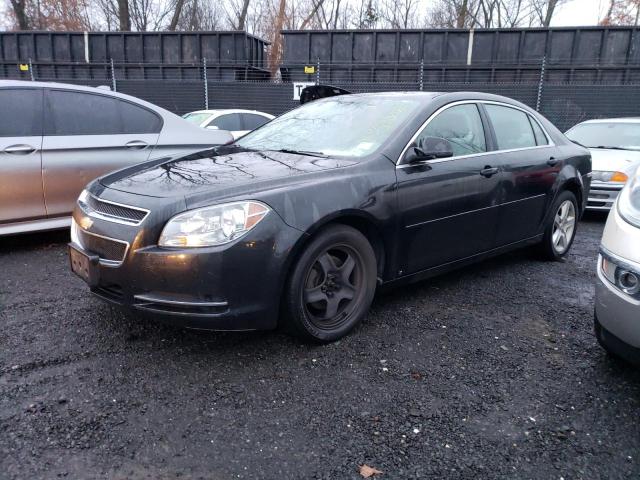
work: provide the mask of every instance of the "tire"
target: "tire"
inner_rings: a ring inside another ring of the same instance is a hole
[[[284,328],[290,333],[309,341],[320,343],[332,342],[346,335],[366,316],[374,296],[377,276],[377,267],[375,254],[369,242],[357,229],[344,225],[333,225],[319,232],[306,247],[293,266],[286,284],[283,299]]]
[[[576,198],[574,194],[567,190],[560,192],[553,205],[552,210],[553,214],[544,232],[543,238],[539,250],[543,257],[548,260],[559,260],[566,256],[570,249],[575,238],[578,224],[578,206]]]

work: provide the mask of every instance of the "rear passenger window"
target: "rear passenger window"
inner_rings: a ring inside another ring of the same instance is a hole
[[[242,114],[242,118],[244,126],[243,130],[253,130],[263,125],[269,121],[269,119],[260,115],[254,114]]]
[[[47,118],[45,123],[46,135],[95,135],[118,134],[122,132],[122,124],[119,111],[119,101],[116,99],[94,94],[70,91],[50,90],[48,96]]]
[[[448,108],[439,114],[432,120],[428,124],[416,140],[417,144],[420,145],[420,140],[427,137],[433,137],[444,138],[450,142],[454,156],[458,156],[469,155],[486,151],[485,134],[478,108],[475,104],[464,104]]]
[[[233,131],[239,131],[243,130],[240,121],[240,115],[236,113],[232,114],[228,114],[222,115],[214,119],[208,126],[215,126],[222,130]]]
[[[530,116],[529,119],[533,129],[535,138],[537,145],[548,145],[548,140],[542,129],[539,124],[535,119]]]
[[[37,136],[42,136],[42,89],[0,89],[0,102],[2,114],[0,116],[0,137],[6,137]]]
[[[490,104],[486,104],[485,108],[493,126],[497,141],[499,150],[503,150],[534,147],[536,143],[533,130],[527,114],[520,110],[504,106]]]
[[[138,134],[155,133],[159,133],[162,128],[162,120],[155,114],[146,109],[125,101],[119,100],[124,128],[124,133]]]

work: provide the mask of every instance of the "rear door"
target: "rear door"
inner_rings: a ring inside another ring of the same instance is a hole
[[[411,144],[418,145],[421,137],[435,137],[447,139],[453,147],[454,157],[427,161],[417,164],[400,165],[397,169],[399,207],[401,212],[401,236],[402,274],[409,274],[465,258],[492,249],[495,245],[495,232],[498,222],[500,165],[489,151],[490,141],[478,105],[472,101],[446,107],[431,118]]]
[[[45,204],[43,196],[41,154],[43,109],[43,90],[39,88],[7,88],[0,91],[0,223],[5,223],[42,218],[46,216]]]
[[[156,144],[162,127],[162,119],[150,110],[118,98],[98,93],[68,90],[49,89],[45,93],[45,122],[42,152],[44,196],[49,216],[65,215],[70,213],[77,197],[86,184],[97,177],[114,170],[145,161]]]
[[[497,246],[506,245],[533,237],[538,233],[551,198],[552,189],[560,167],[560,160],[553,157],[554,150],[550,140],[538,122],[528,113],[518,108],[501,104],[485,103],[483,105],[491,124],[495,137],[497,150],[496,155],[502,165],[503,170],[501,187],[502,205],[500,209],[500,218],[497,231]]]

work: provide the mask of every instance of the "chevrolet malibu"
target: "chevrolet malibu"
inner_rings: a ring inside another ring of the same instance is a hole
[[[422,279],[519,247],[535,244],[548,259],[560,259],[569,253],[590,184],[590,152],[566,139],[550,122],[523,104],[504,97],[478,93],[419,93],[349,94],[316,100],[289,112],[231,144],[179,158],[160,159],[112,173],[92,182],[80,196],[72,217],[71,269],[88,283],[92,292],[104,300],[191,328],[242,330],[282,327],[309,340],[328,343],[345,335],[365,317],[377,287]]]

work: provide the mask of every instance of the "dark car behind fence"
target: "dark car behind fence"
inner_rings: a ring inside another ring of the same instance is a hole
[[[200,109],[233,108],[255,109],[278,115],[297,106],[300,90],[307,84],[328,83],[356,92],[397,91],[483,91],[512,97],[540,111],[562,130],[589,118],[640,116],[640,29],[633,27],[591,27],[587,28],[478,30],[284,32],[285,48],[279,75],[271,78],[265,63],[267,42],[242,32],[105,33],[0,32],[0,78],[65,82],[96,86],[100,85],[147,100],[178,114]]]

